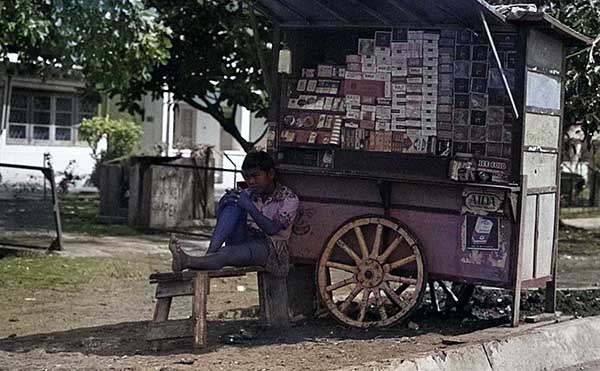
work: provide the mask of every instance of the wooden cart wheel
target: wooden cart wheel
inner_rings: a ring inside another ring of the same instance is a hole
[[[323,302],[334,318],[343,324],[358,328],[385,327],[393,325],[408,317],[421,303],[425,290],[426,276],[425,259],[418,241],[405,226],[388,218],[373,216],[362,216],[348,221],[329,238],[319,260],[317,275],[318,287]]]
[[[470,284],[449,281],[435,280],[429,280],[428,283],[429,303],[432,311],[439,313],[449,311],[455,308],[458,311],[462,310],[472,296],[475,286]]]

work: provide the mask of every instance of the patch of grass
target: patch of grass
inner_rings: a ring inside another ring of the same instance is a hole
[[[79,290],[82,286],[99,281],[114,280],[146,279],[149,274],[161,270],[165,270],[167,263],[147,260],[128,260],[104,257],[82,257],[72,258],[54,255],[28,254],[22,256],[0,259],[0,280],[3,284],[0,290],[8,294],[13,291],[26,290],[51,290],[68,292]]]
[[[62,228],[65,233],[82,233],[97,236],[119,236],[140,235],[140,232],[126,225],[111,225],[101,224],[98,219],[99,201],[97,198],[65,198],[60,200],[60,204]]]
[[[559,253],[578,255],[587,255],[587,256],[600,254],[600,230],[586,230],[569,227],[560,226],[559,233],[558,247]]]

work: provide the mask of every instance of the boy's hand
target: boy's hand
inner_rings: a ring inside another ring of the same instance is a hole
[[[236,198],[237,196],[237,204],[242,208],[248,211],[250,211],[255,208],[255,206],[251,199],[249,193],[247,192],[242,192],[244,191],[237,193]]]

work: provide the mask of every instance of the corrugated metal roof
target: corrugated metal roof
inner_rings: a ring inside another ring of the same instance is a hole
[[[481,29],[481,12],[485,15],[488,22],[493,29],[513,29],[513,23],[528,22],[536,27],[545,28],[576,44],[591,44],[592,39],[575,31],[547,14],[540,12],[525,12],[518,15],[510,13],[506,17],[484,0],[244,0],[251,6],[271,19],[281,27],[378,27],[444,25],[444,24],[460,26],[470,29]]]
[[[504,17],[483,0],[313,0],[245,0],[259,11],[268,16],[276,23],[283,27],[350,27],[355,26],[374,27],[398,26],[407,24],[432,25],[451,24],[464,26],[468,28],[481,28],[480,12],[484,13],[492,25],[503,27],[508,27]]]
[[[528,23],[539,29],[545,29],[556,33],[561,37],[567,40],[567,44],[577,44],[592,45],[593,39],[574,30],[548,14],[541,12],[521,12],[517,13],[510,13],[506,16],[508,21],[518,23]]]

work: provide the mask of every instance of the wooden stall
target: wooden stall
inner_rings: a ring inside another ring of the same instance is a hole
[[[281,181],[296,191],[302,204],[290,245],[292,262],[316,265],[317,292],[325,307],[338,321],[354,327],[389,326],[406,319],[429,291],[434,306],[456,306],[469,297],[474,285],[485,285],[513,290],[512,324],[519,324],[519,295],[522,288],[547,287],[547,311],[554,311],[559,189],[559,155],[564,98],[565,55],[569,49],[587,46],[592,41],[544,13],[525,10],[502,13],[481,0],[426,1],[384,0],[369,1],[297,0],[256,0],[248,3],[275,22],[274,64],[282,73],[274,74],[277,90],[270,116],[269,149],[276,157]]]

